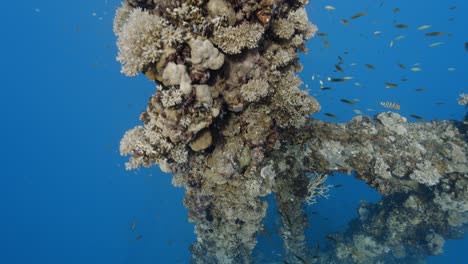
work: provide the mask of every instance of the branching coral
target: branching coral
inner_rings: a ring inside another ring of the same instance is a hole
[[[217,45],[224,52],[228,54],[238,54],[242,52],[245,48],[250,49],[257,47],[260,40],[264,32],[264,28],[260,24],[256,23],[254,24],[242,24],[235,27],[230,26],[228,27],[222,27],[216,30],[212,39],[213,43]]]
[[[468,104],[468,94],[460,94],[460,97],[458,99],[458,104],[462,105],[463,106],[467,106]]]
[[[132,13],[133,9],[127,2],[123,2],[122,5],[116,12],[113,24],[113,31],[116,36],[119,36],[122,31],[122,29],[129,17]]]
[[[247,83],[241,86],[240,91],[240,93],[245,100],[249,102],[255,102],[268,95],[269,89],[269,85],[267,81],[263,79],[252,79]]]
[[[307,188],[308,190],[308,194],[306,198],[306,202],[308,205],[312,205],[316,203],[317,203],[317,198],[320,197],[328,198],[329,197],[328,192],[331,186],[329,185],[324,185],[324,184],[328,177],[327,174],[319,174],[315,173],[310,176],[309,181],[310,181]]]
[[[171,25],[164,18],[150,14],[148,11],[144,11],[140,9],[134,9],[128,14],[128,6],[125,5],[120,9],[118,19],[115,23],[115,30],[118,37],[117,44],[119,51],[117,59],[122,65],[122,73],[129,76],[135,76],[147,66],[158,61],[163,53],[165,47],[176,44],[182,40],[182,32],[176,29]]]

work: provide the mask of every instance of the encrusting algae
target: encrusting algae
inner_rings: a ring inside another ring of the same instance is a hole
[[[427,244],[416,247],[422,258],[427,255],[440,253],[440,240],[453,237],[454,231],[468,223],[467,210],[452,205],[467,200],[467,186],[466,130],[458,130],[454,122],[440,122],[411,124],[398,115],[390,112],[379,115],[375,121],[360,116],[343,125],[311,120],[310,115],[320,110],[319,102],[300,88],[302,83],[296,73],[302,69],[297,52],[306,52],[305,42],[316,33],[317,27],[308,21],[305,7],[307,0],[284,1],[280,0],[192,0],[180,1],[126,0],[117,11],[114,26],[119,52],[117,59],[122,65],[122,74],[133,76],[141,72],[156,83],[156,93],[150,97],[146,111],[139,116],[143,124],[127,131],[121,142],[120,151],[122,155],[131,155],[127,169],[157,165],[165,172],[173,174],[173,184],[186,189],[184,203],[189,211],[189,220],[196,224],[197,240],[191,248],[193,263],[252,263],[251,253],[257,243],[256,236],[263,229],[262,221],[266,214],[267,203],[260,198],[274,192],[283,221],[282,231],[287,263],[350,263],[374,263],[378,261],[406,257],[401,252],[419,242],[403,243],[407,237],[396,231],[395,240],[379,246],[369,254],[360,251],[382,238],[381,234],[359,231],[352,239],[343,235],[337,248],[317,255],[307,248],[304,232],[306,216],[302,213],[304,202],[314,200],[313,195],[325,190],[322,183],[310,184],[324,178],[309,176],[355,170],[358,177],[379,190],[385,197],[403,192],[411,201],[430,197],[433,205],[445,208],[447,215],[434,211],[426,212],[430,208],[408,205],[405,210],[418,211],[422,219],[417,224],[408,224],[405,234],[426,232]],[[365,206],[368,221],[378,223],[375,213],[387,209],[384,204],[377,207]],[[433,226],[430,231],[424,229],[436,216],[439,222],[451,216],[453,226]],[[402,221],[401,211],[395,210],[394,224],[387,223],[387,229]]]

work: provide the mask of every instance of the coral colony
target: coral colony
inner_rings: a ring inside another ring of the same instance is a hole
[[[468,219],[468,174],[466,122],[446,121],[427,123],[408,123],[405,118],[391,112],[379,114],[373,119],[360,115],[344,125],[313,120],[310,115],[320,110],[320,105],[312,96],[300,89],[301,81],[295,73],[302,70],[297,52],[306,52],[305,42],[316,33],[317,27],[309,22],[304,6],[309,0],[196,0],[174,1],[152,0],[128,0],[117,10],[114,26],[119,52],[117,59],[122,64],[122,74],[134,76],[141,72],[156,83],[156,89],[140,119],[143,124],[127,131],[120,143],[121,155],[131,155],[127,169],[157,165],[162,171],[173,174],[173,185],[186,188],[184,203],[189,211],[188,219],[196,224],[197,241],[191,247],[192,263],[251,263],[257,233],[262,230],[262,219],[266,216],[267,203],[261,198],[273,192],[282,220],[281,236],[284,241],[285,263],[415,263],[429,256],[442,253],[445,239],[463,238]],[[326,177],[335,171],[352,172],[384,196],[378,204],[362,203],[358,210],[359,216],[346,232],[327,235],[335,246],[320,252],[307,247],[304,232],[307,219],[303,211],[305,204],[315,203],[317,197],[327,195]],[[458,100],[463,106],[467,104],[466,95]]]

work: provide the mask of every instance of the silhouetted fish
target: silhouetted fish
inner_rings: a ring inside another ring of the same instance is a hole
[[[428,32],[430,33],[426,33],[425,36],[432,37],[440,36],[444,35],[444,32]]]
[[[366,11],[362,12],[361,12],[351,16],[350,18],[353,19],[355,19],[363,16],[368,14],[368,12]]]
[[[422,117],[414,114],[410,114],[410,117],[414,118],[418,120],[422,121],[426,120]]]

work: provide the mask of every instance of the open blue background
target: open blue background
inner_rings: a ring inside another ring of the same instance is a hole
[[[170,176],[162,173],[156,168],[127,172],[123,166],[126,159],[118,155],[119,140],[126,130],[139,124],[138,117],[156,86],[142,76],[127,78],[119,73],[120,65],[114,60],[117,53],[112,27],[113,14],[121,2],[114,0],[73,1],[44,1],[24,0],[8,2],[0,19],[2,58],[2,95],[0,99],[2,144],[0,198],[0,263],[188,263],[189,255],[188,247],[194,240],[193,225],[187,222],[187,212],[182,203],[183,189],[171,187]],[[309,19],[318,25],[320,31],[328,34],[329,49],[322,42],[322,36],[308,42],[309,54],[302,55],[304,87],[317,97],[324,109],[315,118],[336,122],[349,121],[355,114],[355,108],[370,116],[385,110],[378,104],[382,101],[392,101],[401,105],[400,113],[405,116],[416,114],[427,119],[461,119],[466,110],[455,102],[460,93],[467,92],[467,68],[468,54],[462,46],[468,39],[466,32],[468,3],[462,0],[402,1],[365,0],[359,1],[315,0],[308,7]],[[364,184],[349,177],[332,177],[329,182],[344,184],[342,188],[332,190],[331,197],[308,209],[318,213],[311,216],[310,243],[326,243],[323,238],[326,233],[345,229],[347,221],[354,217],[360,199],[377,201],[379,196]],[[256,256],[272,259],[282,248],[275,233],[280,226],[273,209],[265,224],[272,235],[260,236]],[[447,241],[444,255],[430,258],[429,263],[462,263],[468,241]],[[325,79],[332,77],[353,76],[351,82],[332,84],[332,91],[321,91],[319,80],[330,86]],[[445,37],[427,38],[416,28],[424,24],[432,25],[431,31],[446,31]],[[338,21],[366,9],[369,15],[350,21],[351,25],[345,26]],[[339,56],[343,57],[345,73],[333,72]],[[383,82],[394,82],[401,85],[395,89],[385,89]],[[342,103],[339,99],[360,100],[353,106]],[[394,23],[409,24],[409,29],[396,29]],[[416,63],[420,63],[421,72],[408,71]],[[336,114],[337,120],[324,116],[324,112]],[[427,45],[439,41],[445,44],[432,48]],[[364,63],[374,64],[376,71],[364,67]],[[337,10],[326,11],[324,5],[333,5]],[[427,92],[416,92],[415,88],[426,88]],[[401,41],[393,40],[400,35],[406,36]],[[408,66],[406,70],[400,69],[398,63]],[[372,33],[377,30],[383,32],[379,37]],[[401,8],[399,13],[392,12],[393,8]],[[388,47],[392,39],[395,46]],[[135,221],[135,231],[130,229]]]

